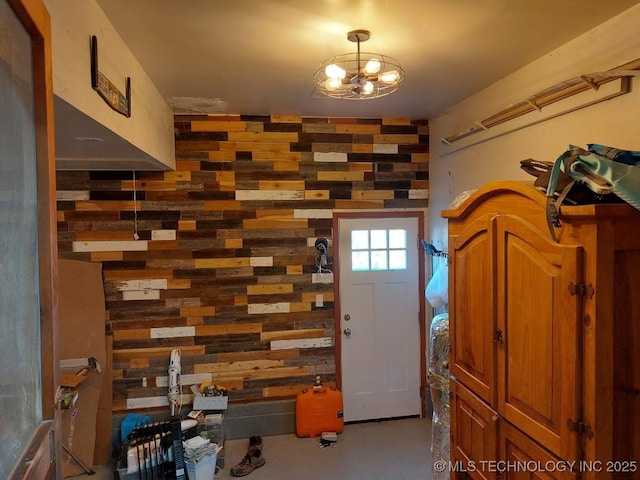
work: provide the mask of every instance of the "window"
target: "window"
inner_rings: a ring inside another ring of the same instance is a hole
[[[0,0],[0,133],[0,295],[0,348],[6,360],[0,368],[0,403],[3,421],[0,427],[0,471],[5,474],[1,478],[53,478],[56,468],[51,439],[60,437],[54,402],[56,371],[59,359],[54,345],[57,329],[57,252],[55,214],[55,176],[51,176],[55,163],[52,140],[54,135],[52,117],[51,39],[49,17],[41,0]]]
[[[40,318],[37,197],[36,168],[36,134],[34,114],[34,92],[32,57],[32,42],[28,33],[6,2],[0,2],[0,15],[2,36],[0,52],[0,182],[0,283],[0,346],[4,359],[0,368],[2,423],[0,430],[0,466],[6,465],[11,469],[16,463],[43,419],[41,404],[40,337]]]
[[[351,245],[352,271],[373,271],[396,270],[407,270],[407,231],[404,229],[376,229],[374,230],[353,230],[351,234]]]

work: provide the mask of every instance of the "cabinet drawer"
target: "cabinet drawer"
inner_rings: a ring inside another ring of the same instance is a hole
[[[506,422],[501,422],[499,430],[499,443],[500,457],[503,461],[496,465],[496,469],[501,471],[499,479],[504,480],[544,479],[549,480],[574,480],[578,478],[576,473],[572,472],[568,463],[557,458],[516,428]]]
[[[478,397],[456,380],[451,382],[452,399],[451,404],[451,451],[452,461],[462,463],[472,479],[496,480],[496,472],[481,467],[489,462],[497,460],[497,437],[498,417],[497,413]],[[465,478],[462,474],[459,478]]]

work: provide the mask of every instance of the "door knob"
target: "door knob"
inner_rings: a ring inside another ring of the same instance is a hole
[[[345,321],[349,321],[351,318],[349,314],[345,314],[343,318],[344,318]]]
[[[344,335],[348,337],[351,335],[351,329],[349,328],[345,328],[343,331]]]

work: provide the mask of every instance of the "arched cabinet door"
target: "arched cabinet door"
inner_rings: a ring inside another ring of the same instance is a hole
[[[550,240],[548,235],[535,228],[524,219],[511,215],[497,215],[496,219],[497,311],[497,360],[498,412],[505,420],[524,431],[553,453],[568,461],[579,460],[578,436],[570,430],[570,421],[579,418],[580,393],[579,382],[580,374],[581,298],[571,287],[582,283],[583,248],[576,245],[562,245]]]
[[[449,269],[450,303],[450,373],[490,405],[495,405],[495,361],[493,336],[495,331],[495,244],[492,231],[493,219],[485,216],[473,222],[457,235],[450,236],[449,241],[451,264]]]

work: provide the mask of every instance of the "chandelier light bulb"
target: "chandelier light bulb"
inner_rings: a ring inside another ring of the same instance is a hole
[[[364,67],[364,71],[368,74],[374,74],[380,71],[381,65],[380,61],[376,58],[373,58],[369,60],[368,61]]]
[[[400,76],[398,71],[394,70],[386,72],[382,73],[379,77],[379,80],[386,83],[393,83],[397,81],[399,77]]]
[[[335,64],[329,64],[325,69],[325,73],[327,77],[332,78],[343,79],[346,75],[346,71],[337,65]]]
[[[339,78],[335,77],[331,77],[326,80],[325,84],[328,89],[332,91],[334,91],[339,88],[342,84],[342,80]]]
[[[366,95],[370,95],[373,91],[374,90],[374,86],[372,82],[368,81],[366,81],[363,86],[362,91],[362,93]]]

